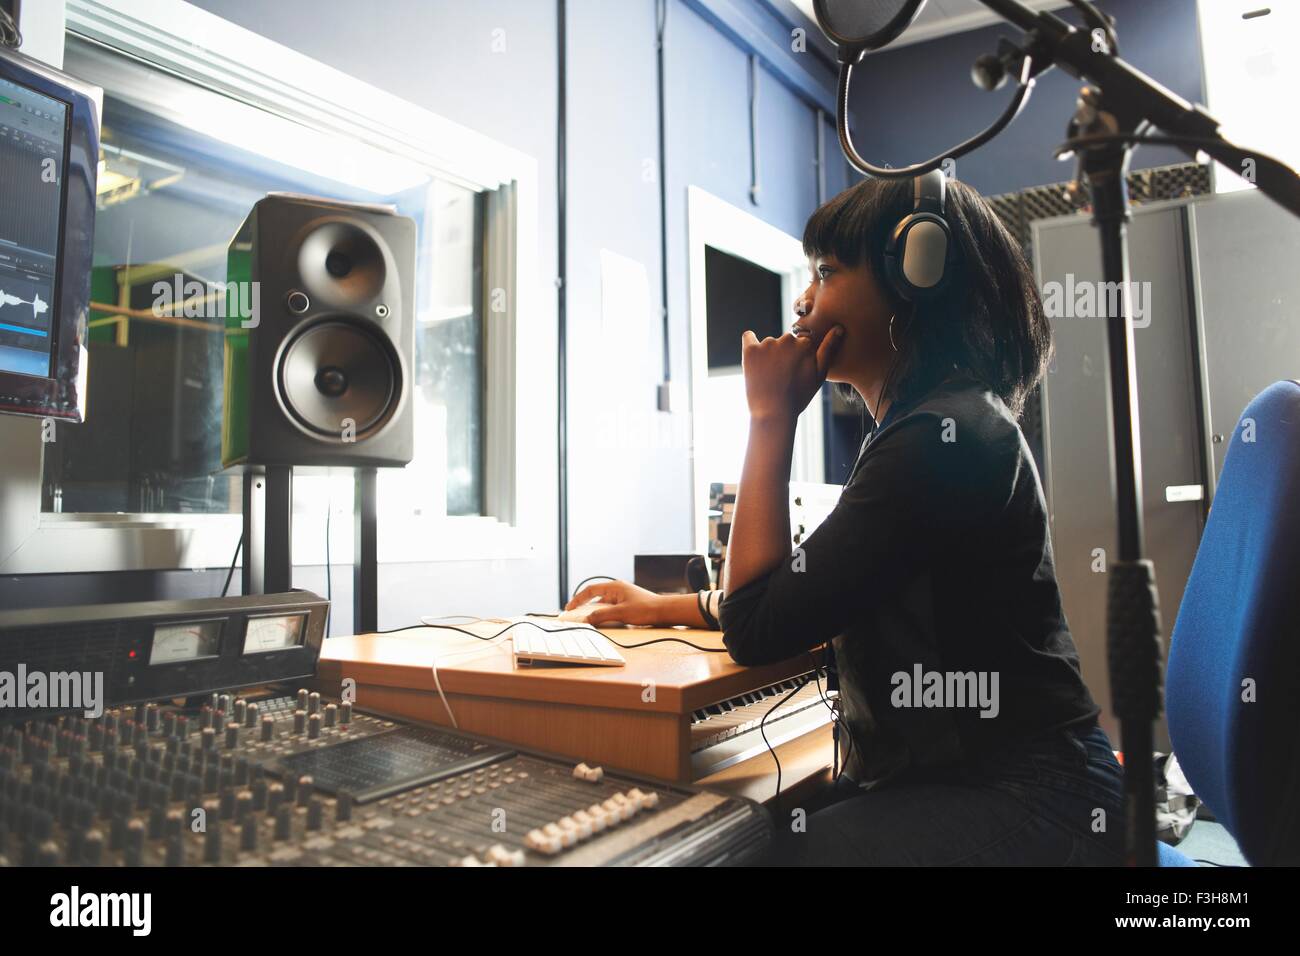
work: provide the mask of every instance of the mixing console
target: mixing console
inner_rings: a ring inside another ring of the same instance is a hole
[[[753,861],[764,852],[772,831],[766,813],[755,804],[685,786],[620,775],[448,730],[386,720],[301,690],[295,695],[240,698],[214,694],[196,711],[156,702],[111,710],[96,720],[64,715],[0,728],[0,865],[180,866],[185,865],[279,865],[304,866],[733,864]]]

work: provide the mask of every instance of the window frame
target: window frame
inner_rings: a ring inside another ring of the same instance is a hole
[[[221,94],[331,135],[351,137],[416,163],[434,175],[484,194],[484,516],[432,516],[404,523],[401,533],[380,535],[380,563],[534,558],[555,509],[547,496],[521,473],[521,463],[545,457],[536,437],[548,434],[556,410],[538,397],[548,394],[544,357],[556,351],[555,333],[541,318],[546,304],[537,274],[539,250],[539,179],[536,159],[180,0],[65,0],[66,32]],[[0,464],[0,572],[10,574],[224,567],[234,554],[242,528],[241,514],[67,514],[42,512],[43,450],[40,421],[0,417],[0,437],[8,450]],[[323,527],[295,529],[295,565],[322,564],[325,552]],[[331,536],[333,564],[352,562],[351,522],[335,522]],[[504,312],[491,311],[496,301],[504,301]]]

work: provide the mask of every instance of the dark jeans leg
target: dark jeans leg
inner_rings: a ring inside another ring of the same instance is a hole
[[[786,839],[785,862],[803,865],[1119,865],[1123,862],[1122,775],[1103,730],[1095,728],[1081,735],[1066,733],[987,760],[945,779],[858,792],[808,817],[805,832],[793,832]]]

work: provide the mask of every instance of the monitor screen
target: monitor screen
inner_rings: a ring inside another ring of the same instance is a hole
[[[89,314],[102,90],[15,50],[0,47],[0,413],[81,422],[85,414],[87,333]]]
[[[0,167],[7,171],[0,181],[0,370],[39,377],[50,376],[55,332],[58,263],[66,185],[64,173],[68,148],[69,104],[0,76]]]

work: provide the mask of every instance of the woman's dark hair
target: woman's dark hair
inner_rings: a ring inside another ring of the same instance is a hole
[[[895,338],[899,351],[889,390],[891,400],[906,404],[924,395],[957,367],[1001,397],[1014,415],[1019,416],[1027,396],[1045,371],[1051,355],[1051,335],[1033,274],[1019,245],[984,199],[972,187],[952,179],[947,180],[945,210],[957,251],[957,264],[944,292],[931,301],[916,305],[899,298],[885,280],[884,251],[889,234],[913,208],[912,180],[864,179],[819,207],[808,220],[802,241],[806,256],[832,255],[846,266],[855,267],[866,261],[895,315]]]

